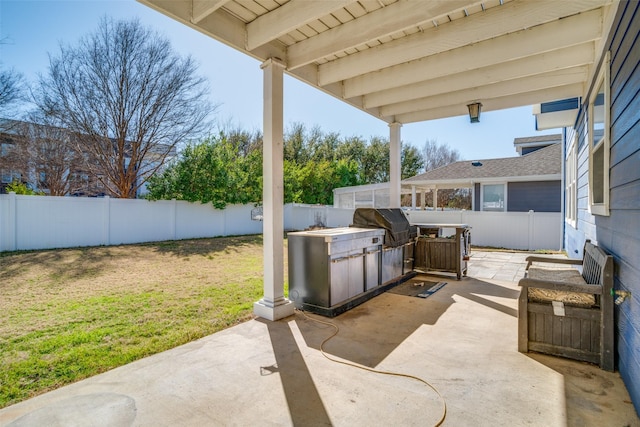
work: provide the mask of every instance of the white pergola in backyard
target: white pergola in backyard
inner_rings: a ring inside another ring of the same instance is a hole
[[[293,304],[284,297],[283,230],[283,72],[298,79],[388,123],[390,128],[390,148],[391,206],[400,206],[400,144],[402,124],[468,114],[468,104],[481,103],[484,112],[584,96],[605,42],[616,10],[617,1],[597,0],[279,0],[138,0],[143,3],[262,62],[264,83],[264,298],[255,304],[254,312],[263,318],[274,320],[293,314]]]

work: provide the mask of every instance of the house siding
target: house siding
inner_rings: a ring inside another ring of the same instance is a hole
[[[565,248],[570,257],[579,258],[583,257],[583,249],[587,234],[591,240],[595,241],[595,220],[589,211],[588,186],[588,175],[589,155],[586,142],[587,141],[586,130],[586,117],[583,109],[578,117],[576,128],[567,128],[566,141],[571,141],[577,132],[578,136],[577,177],[576,199],[577,213],[576,224],[575,228],[565,222]]]
[[[587,105],[583,104],[574,131],[579,133],[578,184],[578,219],[575,229],[567,224],[565,238],[566,251],[571,255],[578,255],[578,246],[586,239],[591,239],[614,257],[615,265],[614,286],[616,290],[630,291],[633,295],[617,306],[615,311],[616,321],[618,368],[638,413],[640,413],[640,263],[640,191],[640,43],[638,35],[640,31],[640,1],[621,2],[607,46],[611,53],[610,87],[611,91],[610,164],[610,216],[590,215],[588,208],[588,145],[585,131],[588,119],[585,112]]]
[[[562,194],[561,181],[557,181],[516,182],[511,182],[507,184],[507,211],[512,212],[526,212],[530,210],[538,212],[561,212]]]

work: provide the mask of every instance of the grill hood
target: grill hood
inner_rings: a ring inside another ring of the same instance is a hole
[[[353,227],[370,228],[379,228],[385,230],[385,246],[389,246],[394,247],[403,245],[409,242],[417,235],[416,228],[410,225],[405,215],[401,209],[357,208],[354,213],[353,222]]]

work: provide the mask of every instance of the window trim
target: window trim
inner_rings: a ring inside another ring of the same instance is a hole
[[[591,214],[595,215],[606,216],[610,215],[609,209],[610,193],[609,183],[610,165],[610,124],[611,126],[610,111],[611,107],[610,100],[610,52],[607,50],[591,94],[589,98],[588,111],[589,184],[589,206]],[[598,90],[602,84],[604,91],[604,134],[602,139],[594,147],[594,104],[598,94]],[[602,180],[603,192],[603,201],[600,203],[594,203],[594,153],[603,148],[603,176]]]
[[[572,140],[567,151],[568,152],[565,162],[565,195],[566,199],[565,216],[566,222],[576,229],[577,221],[577,168],[578,164],[577,159],[578,136],[576,132]]]

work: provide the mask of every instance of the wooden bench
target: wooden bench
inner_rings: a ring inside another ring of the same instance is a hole
[[[525,277],[518,282],[522,288],[519,298],[518,322],[519,326],[518,347],[519,352],[534,351],[598,364],[603,370],[614,371],[614,308],[612,291],[613,287],[613,258],[598,247],[587,241],[584,248],[583,260],[567,259],[533,256],[527,257]],[[582,274],[575,268],[560,268],[564,266],[582,266]],[[538,263],[543,264],[553,268],[539,268]]]

